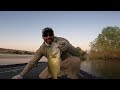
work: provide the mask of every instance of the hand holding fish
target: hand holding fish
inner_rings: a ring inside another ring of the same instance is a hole
[[[68,47],[67,41],[63,40],[61,41],[60,41],[56,44],[58,44],[58,48],[59,48],[61,52],[65,51],[69,48]]]

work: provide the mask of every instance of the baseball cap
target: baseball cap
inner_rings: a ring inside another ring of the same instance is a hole
[[[54,32],[52,28],[48,27],[47,27],[43,29],[42,32],[43,36],[46,32],[50,32],[54,34]]]

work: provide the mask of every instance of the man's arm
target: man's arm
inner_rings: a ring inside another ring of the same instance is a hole
[[[69,44],[68,53],[69,53],[74,56],[80,57],[80,53],[78,49],[73,46],[74,45]]]
[[[19,75],[15,75],[18,76],[18,77],[19,80],[19,76],[22,80],[21,76],[22,77],[25,76],[35,65],[41,58],[43,55],[41,52],[40,47],[36,52],[33,58],[34,59],[31,59],[22,71]],[[17,77],[14,76],[13,79],[16,79],[18,78]],[[14,77],[15,77],[16,78],[14,78]]]
[[[69,44],[67,40],[63,39],[59,41],[58,42],[58,48],[59,48],[61,52],[67,51],[69,45],[67,44]]]
[[[58,41],[59,46],[58,46],[61,52],[62,50],[62,52],[66,51],[72,55],[74,56],[78,56],[79,58],[80,55],[79,50],[69,43],[69,41],[65,39],[60,39],[62,40]]]

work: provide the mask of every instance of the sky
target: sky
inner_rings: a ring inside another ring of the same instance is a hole
[[[101,32],[103,28],[104,28],[107,26],[116,26],[120,27],[120,11],[0,11],[0,48],[16,49],[21,50],[33,51],[35,52],[40,46],[43,42],[42,35],[42,29],[46,27],[50,27],[54,30],[55,36],[62,37],[66,38],[73,46],[78,47],[79,47],[84,50],[90,50],[90,42],[94,41]]]

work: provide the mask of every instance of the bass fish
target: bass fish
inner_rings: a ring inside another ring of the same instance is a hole
[[[52,49],[51,47],[50,52],[48,58],[48,68],[50,75],[51,73],[52,79],[57,79],[58,75],[60,71],[60,66],[61,60],[60,55],[60,51],[57,44],[53,44]]]

